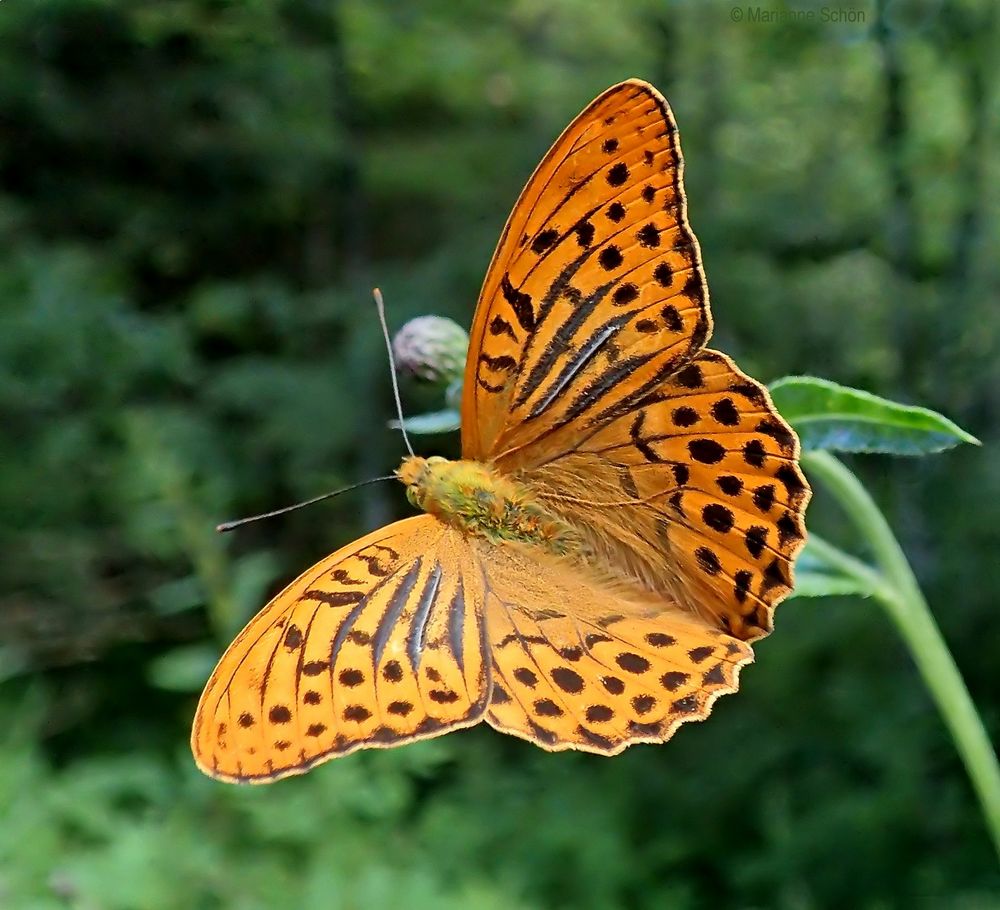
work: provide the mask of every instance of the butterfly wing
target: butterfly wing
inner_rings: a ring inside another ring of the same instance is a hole
[[[507,226],[487,279],[474,323],[463,401],[463,455],[482,459],[534,486],[551,506],[589,533],[594,551],[713,627],[749,641],[771,630],[773,607],[791,588],[793,558],[805,540],[802,516],[810,491],[797,465],[798,439],[774,409],[765,388],[740,372],[726,356],[702,348],[711,330],[708,294],[696,239],[687,222],[682,160],[675,124],[665,100],[648,84],[632,80],[605,91],[566,129],[529,182]]]
[[[798,464],[798,438],[775,411],[765,388],[738,370],[727,356],[703,349],[679,372],[665,379],[625,411],[590,430],[582,440],[561,452],[522,450],[518,461],[506,460],[504,469],[523,471],[544,494],[549,505],[573,522],[589,528],[598,549],[628,553],[631,571],[711,625],[744,640],[752,641],[772,631],[774,606],[791,590],[794,558],[806,540],[803,516],[810,492]]]
[[[492,700],[486,720],[497,729],[526,738],[551,751],[572,748],[612,755],[634,742],[661,742],[669,738],[681,723],[705,719],[717,697],[736,690],[740,667],[754,659],[749,645],[708,626],[663,598],[624,588],[583,569],[524,550],[504,546],[483,556],[488,575],[487,618],[492,644]]]
[[[489,670],[484,661],[485,635],[482,573],[474,554],[462,535],[424,514],[394,523],[344,548],[310,569],[273,599],[245,628],[221,659],[202,696],[192,732],[192,748],[199,767],[214,778],[242,782],[264,782],[305,771],[318,763],[360,748],[391,746],[477,723],[486,707],[490,685]]]
[[[463,457],[481,460],[561,434],[551,445],[564,448],[589,422],[601,420],[675,370],[710,335],[711,323],[698,244],[688,225],[682,179],[683,166],[674,120],[665,99],[649,84],[632,79],[606,91],[572,122],[542,161],[522,193],[505,228],[486,277],[471,332],[462,410]]]
[[[506,546],[482,557],[488,575],[487,620],[494,664],[489,723],[553,749],[572,747],[613,754],[632,741],[667,739],[683,721],[705,718],[717,696],[736,690],[739,667],[753,659],[748,643],[770,632],[774,607],[791,588],[793,559],[806,538],[802,518],[810,491],[798,467],[798,440],[774,409],[766,390],[721,354],[704,349],[712,323],[698,245],[687,221],[678,135],[667,103],[651,86],[633,80],[607,90],[567,128],[531,178],[507,224],[489,271],[474,320],[463,397],[463,457],[485,460],[524,483],[586,535],[587,559],[575,564]]]

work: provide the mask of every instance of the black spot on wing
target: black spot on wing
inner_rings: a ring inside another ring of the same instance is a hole
[[[521,327],[526,331],[530,332],[535,328],[536,322],[535,316],[530,295],[524,293],[513,287],[509,275],[505,274],[501,280],[501,292],[507,302],[511,307]]]
[[[553,681],[564,691],[571,693],[578,693],[582,691],[585,684],[583,678],[575,671],[567,667],[557,667],[552,670],[551,675]]]
[[[799,525],[789,512],[786,510],[782,517],[778,520],[777,525],[779,536],[779,546],[783,549],[787,546],[789,542],[799,540],[803,536]]]
[[[578,223],[574,229],[577,241],[580,247],[588,247],[593,241],[595,234],[595,226],[590,222],[585,220]]]
[[[701,388],[704,384],[704,380],[701,368],[696,364],[690,364],[677,372],[676,378],[676,382],[685,388],[690,389]]]
[[[714,419],[724,426],[734,426],[738,425],[740,421],[739,414],[731,398],[724,398],[715,402],[711,408],[711,413]]]
[[[676,307],[670,304],[666,304],[661,311],[661,316],[667,329],[672,332],[681,332],[683,329],[683,321]],[[669,285],[669,277],[668,276],[667,281]]]
[[[798,502],[805,492],[806,487],[801,475],[797,469],[791,464],[783,464],[776,470],[775,475],[780,482],[784,485],[787,493],[792,502]]]
[[[601,267],[606,271],[611,271],[621,266],[623,259],[621,251],[616,245],[610,245],[602,249],[598,257],[598,261]]]
[[[751,439],[744,445],[743,452],[744,461],[753,468],[760,468],[764,465],[767,455],[766,449],[763,444],[759,439]]]
[[[615,306],[625,306],[634,301],[638,298],[639,294],[638,287],[634,284],[630,282],[618,286],[611,297]]]
[[[722,492],[729,496],[737,496],[743,490],[743,481],[738,477],[731,475],[721,475],[716,478],[716,484]]]
[[[725,455],[725,451],[724,447],[714,440],[705,438],[701,438],[689,441],[688,446],[689,453],[697,461],[707,464],[715,464],[721,461]]]
[[[702,662],[710,656],[711,656],[714,650],[712,646],[700,646],[689,650],[688,655],[693,662],[697,664]]]
[[[494,336],[506,335],[512,340],[517,342],[517,338],[510,323],[497,314],[490,321],[488,326],[490,334]]]
[[[356,668],[348,668],[341,671],[338,676],[338,681],[344,686],[352,688],[357,686],[363,683],[365,679],[363,672]]]
[[[533,689],[538,685],[538,676],[530,669],[525,667],[515,668],[513,674],[514,678],[523,685]]]
[[[795,438],[789,428],[779,421],[771,419],[766,419],[759,422],[755,430],[769,436],[776,441],[784,454],[791,454],[794,450],[795,442]]]
[[[740,395],[748,400],[757,407],[765,407],[766,401],[763,390],[759,385],[754,382],[749,380],[737,381],[730,386],[730,391]]]
[[[295,624],[291,624],[286,631],[284,639],[284,647],[290,651],[296,650],[301,646],[303,639],[302,632]]]
[[[316,601],[332,607],[339,607],[356,604],[362,601],[365,595],[358,591],[338,591],[330,592],[318,589],[308,589],[302,595],[302,599]]]
[[[638,231],[636,236],[638,241],[641,246],[648,249],[657,248],[660,244],[660,232],[654,223],[648,223]]]
[[[756,559],[760,557],[764,550],[767,544],[768,529],[765,526],[753,525],[745,532],[744,538],[746,547],[749,553]]]
[[[767,513],[773,505],[775,497],[775,487],[771,484],[766,484],[759,487],[755,488],[752,498],[755,506],[761,511]]]
[[[624,185],[629,178],[629,170],[627,166],[624,162],[618,162],[611,167],[607,173],[607,181],[611,186],[616,187]]]
[[[541,254],[555,243],[559,236],[559,232],[553,228],[549,228],[540,232],[535,238],[531,245],[531,250],[537,254]]]
[[[508,373],[517,367],[517,361],[512,357],[508,355],[503,355],[495,357],[482,353],[479,358],[479,362],[495,372],[503,372]]]
[[[290,722],[292,716],[288,707],[283,705],[274,705],[269,711],[268,718],[271,723],[278,724],[285,724]]]

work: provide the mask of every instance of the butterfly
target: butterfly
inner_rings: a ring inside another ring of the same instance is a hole
[[[472,326],[462,394],[462,460],[406,456],[396,473],[420,514],[383,527],[320,561],[276,596],[243,630],[222,657],[201,696],[191,736],[194,756],[203,772],[229,782],[265,782],[306,771],[318,763],[364,748],[397,746],[482,722],[553,751],[572,748],[611,756],[634,742],[664,742],[685,722],[705,719],[718,696],[736,691],[740,669],[754,659],[750,644],[771,632],[774,607],[793,587],[793,560],[805,541],[803,514],[811,492],[798,466],[799,442],[760,384],[740,371],[729,357],[704,347],[713,327],[699,245],[688,224],[677,128],[666,100],[648,83],[631,79],[601,93],[563,132],[530,178],[506,224],[487,273]]]

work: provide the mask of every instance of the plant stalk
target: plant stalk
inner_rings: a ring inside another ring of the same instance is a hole
[[[843,463],[829,453],[818,451],[802,455],[802,463],[807,473],[819,479],[834,495],[857,529],[868,542],[885,581],[872,592],[883,604],[907,645],[920,673],[952,736],[980,802],[987,825],[997,851],[1000,856],[1000,766],[983,723],[904,554],[885,518],[860,481]]]

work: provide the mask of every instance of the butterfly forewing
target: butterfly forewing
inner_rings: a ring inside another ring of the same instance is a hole
[[[464,537],[429,516],[417,516],[386,527],[328,557],[286,588],[252,621],[223,656],[202,697],[191,739],[198,766],[213,776],[228,780],[258,782],[302,772],[318,762],[362,747],[382,747],[437,734],[476,722],[484,712],[489,690],[489,670],[484,660],[485,638],[481,572]]]
[[[472,330],[463,404],[463,456],[480,460],[558,433],[563,447],[630,397],[661,380],[707,339],[711,326],[698,246],[686,220],[680,151],[673,119],[665,100],[650,85],[633,80],[614,87],[595,100],[562,134],[527,184],[508,222],[485,281]]]

